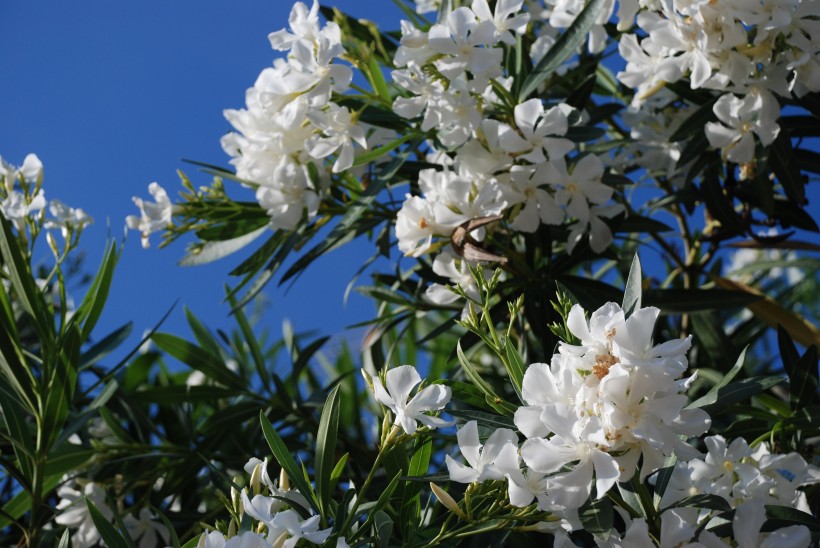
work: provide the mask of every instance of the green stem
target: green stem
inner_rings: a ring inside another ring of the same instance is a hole
[[[357,494],[355,503],[345,520],[342,526],[339,530],[341,534],[346,536],[345,532],[349,529],[355,519],[356,513],[359,507],[364,500],[367,491],[375,476],[376,471],[379,469],[382,459],[389,450],[391,443],[397,436],[400,431],[400,427],[394,425],[385,440],[380,451],[377,455],[372,467],[367,476],[361,488]]]
[[[657,511],[654,505],[653,500],[645,484],[639,480],[637,475],[634,474],[630,482],[635,492],[638,496],[652,529],[658,530],[660,526],[660,519]]]

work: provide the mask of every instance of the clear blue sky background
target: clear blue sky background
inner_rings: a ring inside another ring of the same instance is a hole
[[[28,152],[35,152],[44,163],[46,199],[57,198],[92,215],[95,222],[82,237],[89,271],[98,265],[109,233],[120,240],[126,215],[138,212],[131,201],[132,196],[148,197],[147,184],[156,180],[174,196],[180,187],[175,171],[182,167],[197,184],[207,184],[211,179],[180,160],[186,158],[227,166],[228,158],[219,145],[219,138],[231,128],[222,113],[225,108],[243,108],[245,90],[252,85],[261,70],[272,63],[275,54],[267,40],[268,33],[286,27],[292,2],[279,0],[144,0],[139,2],[77,1],[0,2],[0,75],[0,156],[18,166]],[[234,325],[222,300],[228,271],[238,262],[229,258],[208,266],[184,268],[175,265],[185,252],[180,242],[162,250],[155,248],[160,239],[154,234],[151,250],[142,250],[137,232],[129,234],[98,335],[133,320],[135,338],[157,322],[175,300],[190,307],[209,327],[226,329]],[[341,300],[346,286],[369,251],[365,245],[353,246],[337,251],[313,266],[287,294],[270,283],[267,289],[269,304],[264,323],[278,334],[283,318],[290,318],[297,330],[318,329],[329,334],[374,315],[371,303],[355,294],[345,308]],[[398,29],[399,10],[389,1],[336,0],[331,4],[356,17],[365,17]],[[189,335],[181,305],[176,308],[162,330]]]

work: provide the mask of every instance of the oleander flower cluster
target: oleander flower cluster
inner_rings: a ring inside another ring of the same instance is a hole
[[[581,114],[565,103],[546,103],[538,98],[516,101],[511,98],[515,75],[505,72],[504,58],[508,49],[527,28],[532,13],[523,11],[523,1],[499,1],[492,12],[485,0],[475,0],[469,7],[461,6],[447,13],[425,32],[405,20],[402,24],[402,39],[394,60],[397,69],[392,72],[393,81],[405,92],[393,102],[393,112],[407,119],[419,120],[421,131],[435,130],[435,141],[429,143],[428,161],[439,165],[419,172],[418,185],[421,195],[408,194],[395,222],[399,248],[404,254],[416,257],[445,248],[434,257],[433,271],[457,284],[469,277],[467,265],[478,261],[448,244],[458,226],[501,215],[514,233],[533,233],[542,225],[569,225],[567,248],[570,252],[587,233],[593,250],[600,253],[612,242],[612,232],[604,220],[624,211],[621,205],[610,203],[615,189],[603,182],[607,159],[591,153],[584,154],[568,136],[570,129],[581,122]],[[439,304],[448,304],[454,298],[434,285],[427,297]],[[493,226],[470,231],[470,236],[481,243]]]
[[[519,447],[518,434],[508,429],[497,429],[481,448],[475,423],[468,423],[458,432],[459,445],[469,467],[448,458],[447,463],[452,481],[468,482],[498,479],[506,479],[511,505],[526,506],[536,499],[539,509],[568,516],[584,504],[590,496],[600,499],[618,482],[628,481],[638,472],[640,482],[661,467],[666,457],[693,458],[700,454],[684,439],[705,433],[711,422],[707,413],[699,409],[685,409],[688,400],[684,393],[696,376],[685,376],[688,363],[686,355],[691,343],[689,338],[654,344],[652,334],[659,310],[653,307],[637,309],[627,318],[620,306],[609,302],[586,319],[583,309],[575,304],[567,319],[567,326],[580,344],[561,343],[550,364],[538,363],[530,365],[524,374],[522,396],[525,402],[515,413],[515,426],[525,439]]]
[[[636,91],[632,104],[633,112],[643,107],[650,111],[662,108],[678,99],[668,89],[655,96],[667,84],[687,78],[692,89],[712,89],[723,93],[714,104],[713,110],[719,122],[709,122],[704,130],[712,147],[720,148],[725,159],[743,165],[753,160],[756,143],[766,146],[772,144],[779,132],[780,106],[777,97],[788,98],[820,90],[820,76],[817,4],[813,1],[771,1],[763,2],[735,0],[726,2],[641,2],[642,11],[637,15],[638,32],[621,36],[618,49],[628,65],[618,75],[619,80]]]
[[[332,21],[320,26],[318,1],[314,1],[310,9],[303,3],[295,3],[289,18],[290,30],[281,30],[268,35],[272,48],[285,53],[285,57],[276,59],[272,67],[264,69],[246,95],[246,109],[225,111],[225,115],[235,130],[222,138],[222,147],[230,155],[238,177],[256,189],[256,199],[271,217],[271,227],[279,229],[292,229],[305,217],[310,218],[316,215],[321,194],[329,183],[329,172],[320,160],[335,156],[331,171],[337,173],[352,167],[354,155],[354,143],[363,148],[367,147],[365,132],[355,113],[331,100],[331,94],[347,91],[352,79],[352,68],[337,61],[345,54],[340,27]]]
[[[252,526],[239,531],[233,530],[225,532],[217,530],[203,532],[197,545],[201,548],[291,548],[302,542],[317,545],[324,545],[331,535],[332,528],[320,529],[319,516],[314,514],[304,519],[299,512],[311,508],[304,495],[290,485],[288,477],[283,470],[278,481],[271,479],[268,470],[268,459],[251,458],[244,468],[250,477],[249,485],[238,494],[240,513],[252,519]],[[335,543],[336,548],[347,548],[347,543],[342,536]]]
[[[734,546],[733,541],[740,547],[802,547],[811,544],[810,530],[805,525],[793,525],[761,533],[761,529],[766,519],[765,507],[771,505],[793,508],[810,513],[805,494],[798,488],[820,480],[820,471],[810,465],[797,453],[772,454],[765,442],[752,449],[742,437],[729,442],[721,436],[710,436],[703,439],[708,451],[705,457],[678,462],[675,466],[659,506],[666,509],[661,514],[661,546],[697,541],[704,546]],[[730,536],[710,531],[724,521],[715,510],[676,506],[684,498],[711,495],[722,498],[734,512]],[[616,531],[604,546],[652,546],[645,519],[630,520],[622,538]]]
[[[102,539],[100,532],[93,520],[87,501],[91,502],[109,523],[115,523],[115,515],[108,498],[105,487],[99,483],[83,478],[67,478],[57,491],[59,501],[56,507],[57,514],[54,520],[57,524],[72,530],[71,543],[74,548],[83,548],[97,545]],[[167,529],[156,515],[147,508],[122,508],[123,502],[121,497],[117,502],[119,506],[117,511],[131,540],[140,548],[152,548],[169,542],[170,536]]]
[[[20,234],[25,234],[28,223],[36,219],[42,222],[43,229],[59,231],[65,241],[69,241],[73,235],[77,235],[92,222],[92,218],[81,209],[71,207],[56,199],[47,204],[43,187],[43,164],[36,154],[31,153],[27,155],[20,167],[13,166],[0,157],[0,213],[14,225]],[[46,205],[51,216],[45,217]]]

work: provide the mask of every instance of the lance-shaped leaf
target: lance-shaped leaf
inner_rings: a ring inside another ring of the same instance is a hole
[[[571,25],[558,38],[551,48],[532,71],[524,82],[519,93],[519,101],[523,102],[538,89],[541,84],[546,81],[559,66],[573,55],[586,39],[588,34],[605,3],[605,0],[590,0]]]
[[[284,442],[278,434],[271,423],[265,415],[264,411],[260,411],[260,420],[264,435],[272,452],[272,454],[301,494],[307,499],[313,510],[319,513],[320,510],[316,501],[316,496],[311,486],[306,480],[302,469],[293,458]]]
[[[637,252],[633,258],[626,283],[622,306],[625,316],[630,316],[635,311],[641,308],[642,282],[641,266]]]
[[[331,479],[334,467],[335,453],[339,420],[339,386],[337,385],[330,393],[323,408],[316,440],[315,467],[317,494],[319,500],[322,516],[326,519],[332,498],[331,487]]]

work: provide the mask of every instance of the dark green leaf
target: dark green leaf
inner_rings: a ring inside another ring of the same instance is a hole
[[[99,510],[90,499],[86,498],[85,501],[87,505],[94,524],[102,539],[109,548],[132,548],[133,544],[130,539],[115,528],[112,524]]]
[[[378,546],[385,548],[389,546],[393,527],[393,520],[382,510],[375,511],[374,522],[374,531]]]
[[[706,123],[718,120],[713,111],[713,107],[719,97],[716,96],[711,99],[699,107],[669,136],[668,141],[672,143],[685,140],[691,136],[697,134],[702,134]]]
[[[420,495],[423,484],[419,482],[408,482],[403,485],[400,518],[400,523],[406,538],[410,538],[415,528],[419,526],[421,521],[421,514]],[[415,439],[414,448],[409,465],[407,475],[413,477],[426,475],[428,470],[432,453],[432,445],[433,439],[429,437],[421,437]]]
[[[766,511],[768,519],[766,526],[767,529],[775,529],[792,525],[804,525],[810,530],[816,532],[820,532],[820,520],[815,516],[792,507],[772,505],[766,505]]]
[[[131,321],[112,332],[106,336],[83,353],[80,359],[80,369],[84,369],[99,362],[103,358],[109,354],[124,342],[130,336],[133,325]]]
[[[657,220],[633,214],[623,219],[615,228],[616,232],[624,232],[655,233],[670,232],[675,229]]]
[[[718,390],[716,402],[701,407],[710,415],[714,415],[725,408],[735,403],[742,402],[763,391],[785,380],[778,376],[768,376],[764,377],[754,377],[731,383]]]
[[[185,340],[170,334],[162,333],[155,333],[151,338],[159,348],[193,369],[201,371],[209,378],[230,387],[244,389],[244,384],[240,378],[230,370],[222,359]]]
[[[716,384],[703,396],[697,400],[691,403],[686,407],[691,408],[699,408],[708,405],[714,404],[717,400],[718,396],[718,392],[729,384],[735,376],[739,373],[743,366],[745,360],[745,356],[747,348],[744,348],[739,355],[734,365],[724,376],[720,381]]]
[[[819,401],[818,394],[818,346],[811,345],[806,351],[802,357],[796,362],[792,372],[789,372],[790,384],[790,398],[793,409],[798,409]]]
[[[510,429],[515,431],[517,428],[514,423],[509,417],[500,415],[465,409],[452,409],[447,412],[454,417],[467,421],[475,420],[478,425],[494,429],[505,428]]]
[[[244,392],[236,389],[204,385],[193,386],[183,385],[171,385],[169,386],[148,386],[144,389],[130,393],[130,398],[139,402],[149,402],[168,405],[176,405],[182,403],[195,403],[200,402],[209,403],[215,403],[220,400],[233,398]]]
[[[284,469],[290,480],[305,497],[313,509],[318,514],[320,510],[316,502],[315,494],[312,487],[305,479],[301,467],[299,467],[291,455],[289,450],[268,419],[265,415],[263,411],[260,411],[260,420],[264,435],[273,454],[279,464]]]
[[[636,252],[633,258],[625,285],[625,290],[623,299],[622,308],[626,317],[631,316],[633,312],[641,308],[642,286],[642,273],[641,266],[638,254]]]
[[[722,496],[711,494],[701,494],[684,498],[663,509],[662,512],[669,508],[692,507],[714,510],[721,512],[727,512],[733,509],[731,506]]]
[[[578,510],[580,522],[582,523],[584,530],[588,532],[594,536],[603,540],[607,538],[610,534],[614,525],[614,512],[611,500],[606,497],[598,499],[590,499]]]
[[[199,245],[196,245],[177,263],[181,266],[196,266],[210,263],[216,261],[232,254],[242,249],[254,241],[260,236],[269,230],[267,224],[249,233],[231,239],[219,241],[209,241]]]
[[[651,289],[644,292],[645,306],[655,306],[661,309],[662,313],[689,312],[698,312],[706,310],[740,308],[760,299],[760,297],[738,291],[719,289],[700,289],[696,290],[678,289]]]
[[[721,222],[721,229],[733,234],[741,234],[745,232],[744,227],[738,214],[734,208],[733,199],[728,196],[724,191],[720,178],[719,169],[712,162],[705,166],[705,173],[702,181],[701,190],[702,197],[713,217]]]
[[[102,312],[107,299],[113,277],[114,270],[121,252],[113,241],[107,249],[97,273],[82,302],[72,317],[72,321],[82,322],[82,340],[87,341]]]
[[[769,160],[773,171],[788,197],[795,203],[799,205],[803,205],[805,198],[805,191],[803,177],[798,166],[794,160],[794,153],[791,142],[790,136],[782,130],[771,146]]]
[[[607,132],[602,128],[591,126],[570,126],[564,136],[564,137],[574,142],[582,142],[591,141],[603,137]]]
[[[570,58],[583,43],[605,3],[603,0],[590,0],[574,21],[558,38],[550,49],[528,76],[522,85],[519,95],[519,102],[525,102],[552,74],[563,62]]]
[[[596,310],[601,306],[607,302],[616,302],[622,298],[622,292],[613,286],[597,280],[576,276],[567,275],[559,277],[558,281],[585,310]]]
[[[508,338],[504,342],[504,346],[507,362],[505,363],[510,380],[517,395],[522,404],[525,404],[522,394],[522,390],[525,366],[516,346],[515,348],[515,343],[512,339]]]
[[[330,489],[333,469],[335,462],[335,453],[339,420],[339,387],[338,385],[330,392],[323,408],[316,440],[315,462],[316,488],[321,510],[321,515],[327,520],[329,506],[333,495]]]

